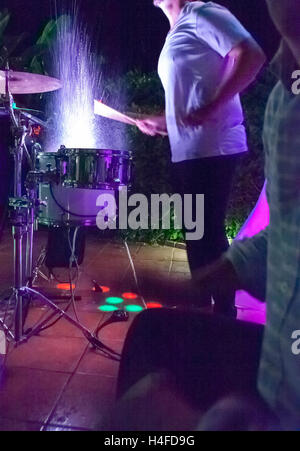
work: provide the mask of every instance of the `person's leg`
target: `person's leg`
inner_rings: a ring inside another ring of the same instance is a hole
[[[258,325],[246,323],[215,315],[206,315],[195,312],[170,309],[147,310],[136,318],[128,333],[122,355],[119,374],[117,394],[118,398],[125,394],[130,387],[147,375],[158,371],[165,370],[172,374],[176,388],[193,407],[203,410],[210,408],[214,403],[225,396],[235,393],[251,395],[256,392],[256,383],[263,332],[263,327]]]
[[[204,194],[204,237],[200,240],[190,241],[186,240],[187,251],[190,268],[192,274],[198,270],[214,262],[227,250],[229,246],[225,231],[225,220],[227,207],[234,175],[237,165],[240,160],[240,155],[228,156],[200,159],[181,162],[173,165],[173,177],[175,190],[182,195],[187,194]],[[231,291],[226,294],[221,301],[216,294],[215,299],[217,313],[221,313],[230,314],[234,303],[235,292]],[[203,298],[200,304],[210,303],[211,293],[203,293]]]

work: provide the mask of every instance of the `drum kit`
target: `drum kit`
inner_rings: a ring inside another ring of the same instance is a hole
[[[47,127],[47,123],[36,116],[34,110],[15,108],[13,94],[33,94],[54,91],[62,87],[62,83],[55,78],[24,72],[15,72],[7,68],[0,72],[0,92],[3,106],[0,110],[0,114],[5,114],[10,117],[11,128],[14,144],[11,150],[14,160],[14,172],[13,195],[9,202],[14,246],[14,284],[11,297],[7,302],[14,307],[13,323],[7,326],[5,318],[0,318],[0,326],[8,341],[18,346],[40,332],[50,320],[56,316],[64,318],[78,328],[91,343],[99,349],[108,350],[92,333],[53,302],[33,287],[35,268],[33,268],[33,255],[34,233],[39,223],[51,227],[70,227],[95,226],[97,213],[100,209],[96,205],[96,200],[101,193],[110,191],[116,195],[119,190],[130,183],[131,171],[131,156],[129,152],[104,149],[68,149],[63,146],[56,152],[42,152],[42,147],[36,142],[29,151],[25,142],[33,126]],[[26,331],[24,326],[29,303],[36,298],[51,309],[50,315],[31,329]],[[23,184],[23,161],[26,157],[29,164],[29,171]]]

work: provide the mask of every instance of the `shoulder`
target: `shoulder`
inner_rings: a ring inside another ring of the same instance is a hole
[[[201,2],[193,2],[189,4],[191,14],[195,14],[198,18],[204,21],[214,22],[221,20],[229,20],[234,17],[232,13],[225,7],[214,2],[208,2],[204,4]]]

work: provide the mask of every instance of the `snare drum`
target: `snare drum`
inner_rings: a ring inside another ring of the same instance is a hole
[[[39,217],[40,224],[52,227],[57,227],[65,225],[74,226],[96,226],[96,218],[99,211],[107,205],[97,206],[97,200],[100,194],[110,194],[116,197],[116,191],[110,190],[85,189],[66,187],[60,185],[45,183],[41,183],[39,187],[39,198],[47,205],[41,206]]]
[[[129,184],[131,173],[131,157],[129,152],[124,152],[108,150],[62,149],[57,152],[42,152],[37,155],[36,169],[45,172],[55,169],[58,175],[59,183],[39,183],[39,198],[47,205],[40,208],[39,223],[48,226],[77,225],[88,226],[95,226],[97,215],[102,207],[96,205],[99,194],[111,194],[116,196],[118,191]]]
[[[84,189],[115,189],[121,186],[129,186],[131,177],[131,162],[132,160],[130,152],[104,149],[71,149],[61,148],[59,152],[60,158],[60,167],[59,171],[62,178],[63,186]]]

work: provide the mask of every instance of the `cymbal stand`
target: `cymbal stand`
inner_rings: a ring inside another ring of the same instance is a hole
[[[53,302],[38,291],[31,287],[32,275],[32,254],[34,225],[38,209],[41,204],[37,196],[38,184],[43,180],[49,180],[56,176],[52,171],[45,172],[35,171],[34,164],[31,165],[33,169],[26,184],[27,190],[27,195],[22,197],[22,165],[24,152],[28,155],[25,143],[25,139],[30,129],[19,122],[14,114],[13,105],[13,97],[9,89],[9,67],[5,69],[6,81],[5,103],[11,119],[14,138],[14,146],[12,150],[14,158],[14,197],[10,199],[12,234],[14,242],[14,283],[12,295],[8,301],[8,305],[14,305],[14,318],[12,326],[7,326],[5,319],[0,318],[0,327],[4,332],[8,341],[17,346],[25,342],[34,335],[38,335],[55,317],[64,318],[80,330],[90,343],[109,357],[117,358],[118,354],[104,344],[92,333],[78,321],[74,319]],[[40,320],[33,328],[26,331],[24,327],[29,303],[33,298],[38,300],[52,310],[46,319]],[[23,238],[27,237],[26,254],[26,266],[24,271]]]

